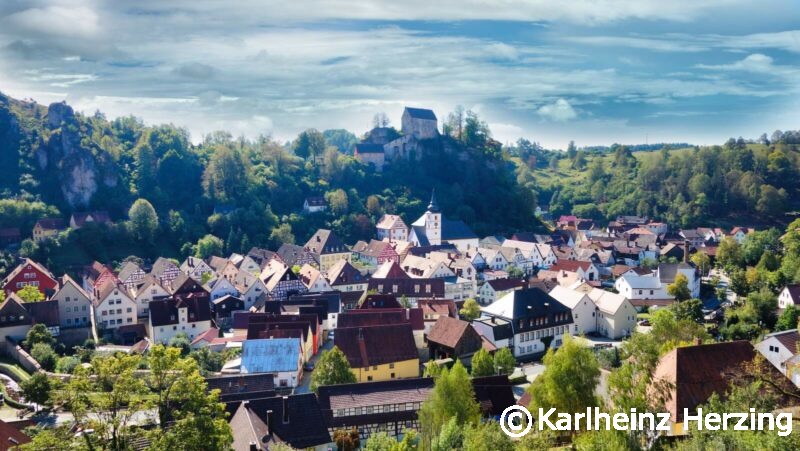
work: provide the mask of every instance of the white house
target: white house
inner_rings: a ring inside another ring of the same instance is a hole
[[[321,272],[316,268],[306,263],[300,270],[299,277],[308,290],[308,292],[314,293],[332,291],[331,285],[325,278]]]
[[[589,297],[594,303],[597,308],[597,321],[596,332],[611,339],[619,339],[630,335],[635,329],[636,325],[637,313],[635,308],[631,302],[622,295],[589,286],[588,284],[584,284],[578,290],[583,289]]]
[[[58,301],[60,327],[63,329],[81,327],[87,327],[91,326],[91,295],[86,292],[80,285],[66,274],[60,278],[60,286],[50,299]]]
[[[377,236],[379,240],[387,239],[390,241],[395,241],[399,240],[404,241],[408,241],[408,227],[401,217],[397,215],[385,214],[376,225]]]
[[[509,344],[515,356],[519,359],[532,359],[544,354],[549,347],[558,348],[563,344],[563,337],[570,334],[574,327],[571,309],[559,302],[547,293],[538,288],[529,288],[512,291],[488,306],[482,308],[483,315],[510,322],[512,330],[512,337]]]
[[[235,276],[230,279],[225,277],[221,277],[208,281],[204,287],[210,294],[212,301],[227,295],[238,297],[241,295],[232,280]]]
[[[524,279],[514,279],[507,278],[503,279],[494,279],[486,281],[478,290],[476,300],[481,304],[488,305],[512,291],[524,288],[528,285]]]
[[[798,342],[800,342],[800,335],[796,329],[792,329],[785,331],[777,332],[766,335],[764,339],[755,345],[756,350],[762,354],[769,362],[783,374],[787,376],[787,362],[798,354]]]
[[[793,284],[791,285],[787,285],[780,293],[778,297],[778,309],[779,313],[780,313],[791,305],[796,306],[800,306],[800,284]]]
[[[241,373],[247,374],[258,373],[269,373],[274,374],[274,382],[276,387],[285,388],[292,388],[298,385],[302,377],[302,365],[303,359],[300,340],[296,338],[273,338],[269,339],[258,339],[246,340],[243,344],[241,359]]]
[[[203,278],[206,277],[213,278],[214,270],[203,260],[194,256],[190,256],[181,264],[180,269],[194,280],[202,283]]]
[[[233,282],[240,294],[239,298],[243,300],[245,305],[245,309],[248,310],[252,307],[261,296],[267,293],[267,289],[265,284],[258,276],[254,275],[249,272],[241,269],[233,281]]]
[[[661,284],[660,279],[653,274],[642,275],[627,273],[617,279],[615,283],[615,289],[622,295],[629,300],[657,300],[672,299],[666,291],[666,286]]]
[[[689,289],[693,298],[700,298],[701,279],[698,275],[696,268],[692,264],[686,263],[679,263],[675,264],[661,263],[658,267],[656,274],[665,290],[668,285],[673,284],[678,273],[683,274],[687,279]]]
[[[129,295],[127,290],[123,284],[117,280],[109,278],[100,286],[96,288],[93,297],[92,312],[94,320],[94,324],[98,331],[106,329],[114,329],[120,326],[135,324],[137,321],[137,307],[134,301]]]
[[[315,197],[307,197],[304,201],[303,208],[303,212],[307,214],[310,213],[324,212],[327,208],[327,202],[324,197],[317,196]]]
[[[597,328],[596,307],[591,298],[585,293],[577,291],[561,286],[556,286],[548,294],[572,310],[573,325],[571,333],[575,335],[583,335],[596,332]]]
[[[137,316],[142,317],[149,317],[149,303],[154,300],[162,299],[170,296],[170,292],[161,284],[157,278],[151,275],[147,275],[142,282],[131,291],[134,300],[137,306]]]
[[[211,328],[211,312],[210,305],[207,295],[197,296],[191,294],[187,296],[173,297],[152,301],[149,306],[149,319],[147,324],[148,334],[151,342],[167,344],[172,338],[181,333],[185,333],[191,341]]]
[[[413,278],[441,278],[454,277],[455,274],[444,262],[412,255],[408,255],[400,265],[404,272]]]
[[[506,270],[509,264],[508,260],[505,257],[498,246],[498,248],[481,248],[477,255],[484,255],[485,267],[492,270]]]

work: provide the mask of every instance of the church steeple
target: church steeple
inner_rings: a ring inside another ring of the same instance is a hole
[[[430,202],[427,208],[427,211],[434,213],[436,213],[440,212],[438,204],[436,199],[435,188],[433,188]]]

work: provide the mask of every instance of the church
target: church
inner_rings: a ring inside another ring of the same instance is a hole
[[[439,245],[448,243],[454,245],[461,253],[475,252],[479,244],[478,236],[461,220],[449,220],[443,217],[437,202],[434,188],[430,202],[425,213],[410,226],[409,241],[416,246],[422,246]]]

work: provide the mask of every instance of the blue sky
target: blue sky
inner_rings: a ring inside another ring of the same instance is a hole
[[[573,0],[568,2],[539,0],[446,0],[370,1],[339,0],[218,2],[205,0],[150,1],[6,0],[0,3],[0,92],[45,103],[64,99],[86,114],[99,109],[111,117],[133,114],[150,123],[171,122],[189,129],[194,140],[218,128],[249,136],[268,134],[288,140],[304,128],[346,128],[360,135],[368,129],[375,112],[386,112],[397,125],[404,105],[433,108],[441,119],[458,104],[476,111],[488,122],[496,138],[507,143],[523,136],[551,148],[564,148],[570,139],[581,145],[675,141],[718,144],[731,136],[757,137],[763,132],[800,128],[800,8],[794,0],[723,0],[699,2],[694,0]]]

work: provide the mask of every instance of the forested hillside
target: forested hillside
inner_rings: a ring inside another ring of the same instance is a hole
[[[789,223],[792,218],[786,214],[797,210],[800,203],[800,132],[776,132],[769,138],[765,135],[755,142],[732,138],[721,146],[672,149],[665,147],[658,151],[632,152],[629,147],[614,145],[607,151],[593,151],[569,149],[567,153],[550,154],[537,158],[533,151],[535,165],[531,169],[540,193],[540,203],[547,204],[554,215],[573,213],[582,217],[608,219],[625,214],[645,215],[678,226],[749,224],[763,226]],[[528,146],[516,146],[522,150]]]
[[[423,212],[432,188],[436,188],[440,204],[448,217],[466,220],[480,235],[534,229],[540,226],[534,216],[535,198],[533,191],[517,182],[513,163],[506,159],[484,123],[474,114],[466,115],[458,127],[459,133],[426,142],[420,161],[397,161],[381,173],[351,157],[355,136],[344,130],[304,131],[292,143],[279,143],[265,137],[250,141],[220,131],[205,137],[200,145],[193,145],[186,131],[171,125],[147,126],[132,116],[109,121],[100,112],[88,117],[76,113],[63,102],[44,106],[0,96],[0,227],[21,227],[23,236],[29,236],[38,217],[68,217],[72,211],[107,209],[117,225],[99,230],[77,230],[40,245],[23,242],[22,253],[39,259],[56,271],[94,259],[117,262],[131,253],[146,258],[161,255],[179,257],[223,246],[222,252],[242,252],[253,246],[277,247],[284,242],[304,242],[319,227],[331,227],[350,243],[373,236],[375,223],[383,213],[399,213],[409,224]],[[327,213],[308,215],[299,214],[306,196],[324,196],[331,205]],[[128,221],[129,213],[137,213],[134,221]]]

